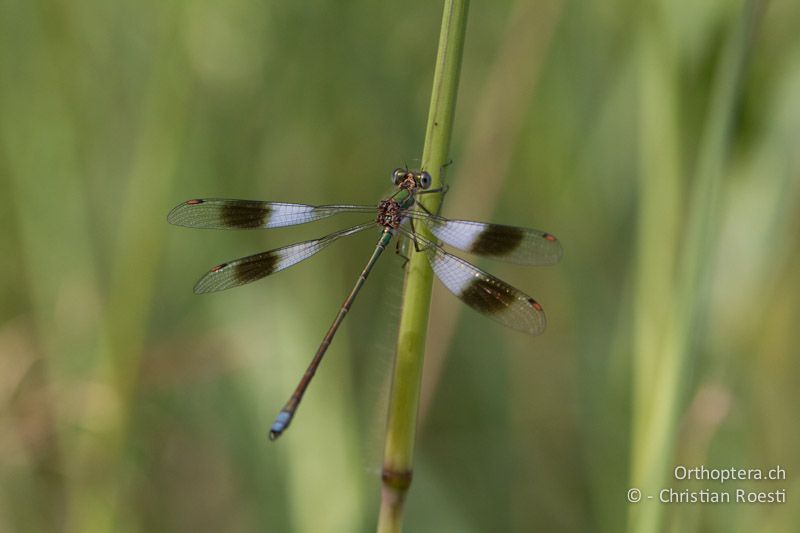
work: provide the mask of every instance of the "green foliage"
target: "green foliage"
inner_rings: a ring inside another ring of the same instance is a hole
[[[169,208],[188,197],[217,196],[314,203],[375,202],[390,189],[390,170],[421,157],[441,13],[440,3],[194,1],[10,1],[0,12],[0,250],[0,531],[373,531],[376,521],[388,390],[400,311],[401,259],[385,254],[347,317],[288,434],[271,444],[265,435],[374,246],[374,235],[339,243],[313,260],[254,285],[215,295],[194,296],[190,287],[213,264],[342,228],[349,219],[269,232],[207,232],[171,227],[164,221]],[[665,532],[796,532],[800,393],[797,388],[800,305],[800,155],[800,3],[773,2],[752,20],[752,36],[742,41],[740,83],[732,95],[719,80],[742,19],[743,2],[544,2],[472,3],[447,178],[452,183],[443,214],[542,228],[560,237],[566,256],[556,268],[481,263],[543,303],[550,323],[543,337],[527,338],[474,314],[434,282],[412,489],[406,505],[407,531],[624,531],[632,508],[624,499],[642,463],[673,488],[716,488],[670,479],[674,464],[751,468],[783,465],[790,476],[786,483],[745,482],[743,489],[788,488],[789,503],[781,505],[673,505],[660,507],[653,520]],[[675,367],[661,357],[678,321],[688,328]],[[716,175],[713,209],[698,208],[698,183]],[[695,217],[705,216],[699,247]],[[667,424],[649,423],[661,407]]]

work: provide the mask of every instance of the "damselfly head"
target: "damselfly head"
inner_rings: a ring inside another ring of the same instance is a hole
[[[392,172],[391,179],[393,184],[401,189],[406,190],[413,194],[416,189],[428,189],[432,183],[432,178],[428,172],[424,171],[412,171],[406,168],[397,168]]]

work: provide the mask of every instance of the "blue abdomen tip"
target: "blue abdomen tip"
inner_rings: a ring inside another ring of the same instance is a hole
[[[278,436],[287,428],[290,422],[292,417],[292,413],[285,411],[281,411],[276,418],[276,419],[271,427],[270,434],[270,438],[274,440]]]

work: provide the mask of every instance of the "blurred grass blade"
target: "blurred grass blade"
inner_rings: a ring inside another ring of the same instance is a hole
[[[728,158],[733,123],[743,74],[760,8],[760,2],[750,1],[744,3],[725,44],[715,75],[695,170],[688,195],[686,226],[677,238],[676,225],[679,155],[671,146],[677,141],[674,128],[666,129],[666,135],[647,136],[648,129],[660,126],[657,121],[644,123],[646,143],[642,155],[664,154],[662,143],[666,143],[668,176],[659,176],[645,171],[652,168],[661,168],[662,159],[643,161],[642,190],[645,206],[640,224],[638,263],[637,307],[634,312],[638,322],[635,344],[631,485],[653,496],[665,483],[672,459],[679,417],[684,406],[690,371],[689,360],[698,324],[704,320],[703,312],[707,296],[707,279],[710,273],[710,249],[719,216],[719,191]],[[629,530],[633,533],[654,533],[661,530],[664,506],[645,502],[629,507]],[[669,95],[662,101],[660,87],[644,75],[645,110],[652,110],[672,101]],[[656,31],[645,36],[644,49],[658,48]],[[657,57],[644,55],[642,68],[645,73],[653,73],[652,62]],[[680,255],[673,275],[670,266],[672,248]],[[674,78],[666,80],[668,87],[676,87]],[[665,249],[660,251],[652,247],[664,245]]]

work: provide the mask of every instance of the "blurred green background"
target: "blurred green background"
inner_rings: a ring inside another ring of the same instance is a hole
[[[340,229],[357,217],[268,232],[214,232],[171,227],[164,220],[170,207],[188,198],[210,196],[312,203],[373,203],[389,190],[390,170],[420,157],[441,14],[439,2],[342,2],[7,0],[0,2],[0,348],[0,531],[261,531],[342,532],[374,530],[379,500],[384,421],[402,284],[401,261],[391,253],[382,259],[340,331],[290,431],[274,444],[265,435],[373,248],[374,234],[347,239],[308,262],[252,286],[200,297],[190,288],[212,264]],[[560,266],[539,269],[476,261],[536,297],[548,311],[549,327],[542,337],[528,338],[476,315],[438,285],[434,291],[414,480],[407,505],[407,531],[561,531],[790,532],[800,524],[799,387],[800,300],[800,2],[735,0],[472,2],[443,214],[541,228],[560,237],[566,254]],[[630,488],[788,490],[786,504],[628,504],[625,491]],[[670,472],[676,464],[747,468],[785,467],[787,481],[727,484],[676,482]]]

